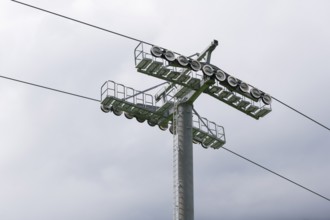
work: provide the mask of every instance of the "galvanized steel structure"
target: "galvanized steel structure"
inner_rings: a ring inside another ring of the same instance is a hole
[[[162,130],[168,129],[173,135],[173,164],[174,186],[174,207],[173,220],[194,220],[193,169],[193,143],[199,143],[205,148],[218,149],[226,143],[224,128],[200,116],[193,108],[194,101],[203,93],[207,94],[256,119],[264,116],[271,111],[271,99],[269,95],[228,74],[216,66],[210,63],[212,51],[217,47],[218,43],[215,39],[202,53],[187,57],[163,48],[146,44],[141,42],[135,49],[135,65],[138,72],[164,80],[168,82],[159,92],[153,95],[110,81],[105,82],[101,88],[101,109],[105,112],[112,112],[118,116],[124,113],[125,117],[129,119],[135,118],[140,123],[146,122],[151,126],[157,126]]]

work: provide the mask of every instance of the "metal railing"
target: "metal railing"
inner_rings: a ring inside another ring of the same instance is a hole
[[[150,52],[149,52],[152,46],[139,43],[134,52],[135,62],[136,67],[139,72],[153,76],[174,83],[177,87],[177,92],[181,89],[194,89],[198,88],[201,82],[204,78],[203,74],[189,70],[185,68],[170,66],[168,61],[162,58],[152,56]],[[208,94],[217,99],[256,119],[262,117],[271,112],[271,105],[265,105],[260,99],[257,101],[250,98],[252,97],[248,94],[244,94],[228,88],[216,80],[214,84],[210,86],[211,87],[203,92]]]
[[[109,80],[102,85],[101,90],[101,103],[109,108],[114,104],[117,111],[123,111],[133,116],[137,109],[129,107],[134,105],[137,107],[142,108],[144,112],[143,115],[144,119],[150,121],[158,120],[162,118],[169,117],[169,112],[171,104],[167,112],[158,112],[157,110],[165,105],[159,106],[155,101],[153,95],[145,93],[141,93],[137,90]],[[214,122],[210,121],[205,118],[200,118],[193,112],[193,128],[194,132],[193,136],[195,141],[202,144],[206,144],[210,146],[216,146],[217,149],[222,146],[225,142],[225,135],[223,127],[218,125]],[[174,103],[173,97],[168,94],[170,103]],[[169,120],[167,126],[168,127],[172,127],[172,122],[173,121]],[[204,124],[208,125],[205,128]]]

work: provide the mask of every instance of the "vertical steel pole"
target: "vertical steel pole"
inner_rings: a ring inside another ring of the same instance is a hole
[[[193,160],[192,127],[192,104],[188,103],[180,103],[175,107],[174,122],[174,150],[173,154],[174,160],[173,159],[174,177],[174,220],[194,220],[194,209],[193,186]]]

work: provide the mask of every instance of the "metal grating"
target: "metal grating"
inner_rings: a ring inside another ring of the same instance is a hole
[[[161,58],[155,58],[149,53],[151,46],[140,43],[136,48],[134,52],[135,56],[135,61],[136,67],[138,72],[142,73],[159,78],[188,88],[194,90],[198,90],[202,82],[202,75],[188,69],[179,67],[170,66],[168,62]],[[256,119],[263,117],[268,114],[271,110],[271,105],[267,106],[263,105],[262,101],[255,102],[249,94],[245,94],[237,89],[230,91],[223,85],[216,81],[216,83],[208,88],[203,92],[217,99]]]
[[[151,94],[142,93],[132,99],[132,94],[136,94],[140,92],[129,87],[125,87],[124,85],[115,83],[114,81],[108,81],[101,87],[101,104],[107,107],[111,107],[118,111],[122,111],[133,117],[163,125],[170,127],[173,114],[172,110],[174,105],[174,101],[167,101],[160,107],[155,104],[153,97]],[[219,148],[225,144],[225,139],[224,128],[215,123],[203,118],[204,123],[208,125],[207,129],[197,116],[193,113],[193,139],[204,146],[210,147],[215,149]],[[182,91],[187,90],[183,86]]]

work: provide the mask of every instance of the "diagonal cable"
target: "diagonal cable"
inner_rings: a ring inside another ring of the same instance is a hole
[[[249,162],[271,173],[278,176],[279,177],[292,183],[295,185],[300,187],[322,198],[330,202],[330,199],[308,188],[286,177],[267,168],[245,157],[239,154],[224,147],[220,147],[227,151]]]
[[[299,114],[315,123],[324,128],[330,131],[330,128],[324,125],[312,118],[301,112],[285,103],[274,97],[271,97],[275,100],[281,104],[294,111]]]
[[[101,27],[85,22],[66,16],[38,7],[15,0],[10,0],[12,1],[19,4],[33,8],[50,14],[64,18],[75,22],[89,26],[103,31],[117,35],[131,40],[144,43],[150,45],[154,45],[152,44],[129,36],[107,29]],[[281,101],[273,97],[273,99],[277,101],[281,104],[289,108],[297,113],[301,115],[322,127],[330,131],[330,128],[329,128],[326,126],[297,110]]]
[[[44,86],[33,83],[32,83],[25,81],[12,78],[0,75],[0,78],[2,78],[17,82],[33,86],[49,90],[65,94],[82,98],[98,102],[100,102],[100,100],[84,96],[69,92],[64,91],[62,90],[56,89],[49,87]]]
[[[138,39],[136,38],[131,37],[127,35],[122,34],[111,30],[100,27],[89,23],[78,20],[73,18],[56,13],[48,10],[25,3],[18,1],[14,0],[10,0],[16,3],[30,7],[44,12],[58,16],[72,21],[86,25],[100,30],[114,34],[131,40],[144,43],[149,45],[153,45],[152,44]]]
[[[224,147],[220,147],[223,149],[245,160],[267,171],[283,179],[292,183],[297,186],[302,188],[324,199],[330,202],[330,199],[308,188],[286,177],[271,170],[249,159],[239,154]],[[194,113],[195,113],[202,122],[204,125],[212,135],[214,135],[212,131],[210,130],[206,124],[202,119],[195,109],[193,108]]]
[[[247,161],[277,176],[294,184],[295,185],[300,187],[324,199],[328,201],[330,201],[330,199],[306,187],[288,178],[284,177],[284,176],[273,171],[249,159],[239,154],[224,147],[220,147],[223,149]],[[13,81],[33,86],[53,91],[73,96],[93,101],[100,102],[100,100],[84,96],[69,92],[40,85],[20,80],[0,75],[0,78],[2,78]],[[206,124],[202,119],[196,110],[193,108],[194,113],[195,113],[206,127],[210,133],[214,135],[212,131],[208,128]]]

